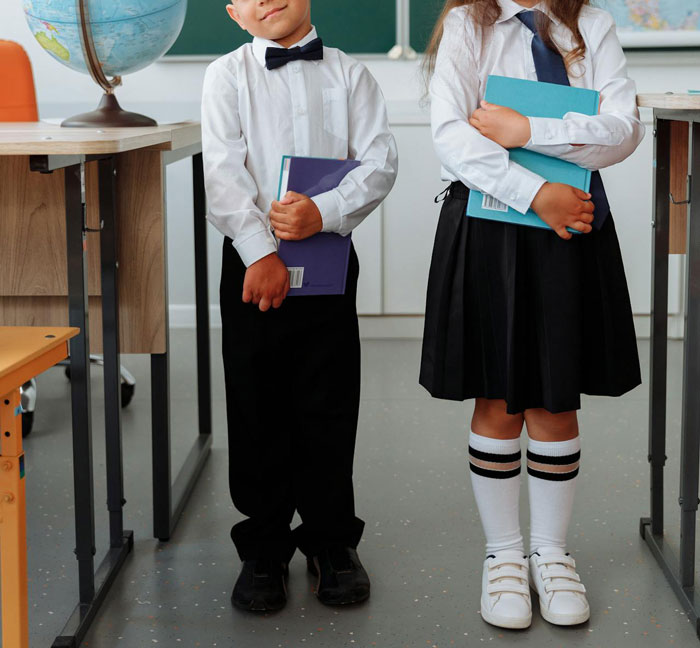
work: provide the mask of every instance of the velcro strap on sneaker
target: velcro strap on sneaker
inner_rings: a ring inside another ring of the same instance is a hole
[[[565,582],[563,581],[547,583],[544,586],[545,592],[549,593],[552,592],[578,592],[584,594],[586,590],[583,584],[572,581]]]
[[[542,570],[541,575],[542,579],[552,578],[552,579],[556,578],[572,580],[573,581],[580,582],[580,578],[577,573],[567,569],[553,567],[555,568],[549,568]]]
[[[519,594],[529,597],[530,591],[528,586],[511,582],[495,582],[488,584],[486,590],[489,595],[508,593]]]
[[[499,579],[506,578],[526,580],[528,576],[527,571],[520,570],[512,566],[505,566],[495,570],[488,570],[488,578],[489,582],[493,582]]]

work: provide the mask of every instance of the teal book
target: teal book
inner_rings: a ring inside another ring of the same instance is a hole
[[[528,117],[563,118],[566,113],[575,112],[587,115],[597,115],[599,106],[599,92],[593,90],[543,82],[490,75],[487,80],[485,98],[487,102],[509,107]],[[521,148],[510,149],[510,159],[543,177],[548,181],[567,184],[589,192],[592,172],[570,162]],[[522,214],[488,195],[473,189],[470,193],[467,208],[468,216],[543,228],[550,228],[531,208],[526,214]]]

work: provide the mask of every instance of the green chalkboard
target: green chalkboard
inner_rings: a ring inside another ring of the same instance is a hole
[[[410,36],[411,46],[418,52],[424,52],[440,12],[445,4],[444,0],[412,0],[410,7]]]
[[[386,53],[394,46],[396,29],[395,0],[314,0],[312,4],[312,21],[326,45],[339,48],[350,53]],[[178,39],[167,54],[174,55],[217,55],[229,52],[251,39],[247,32],[242,31],[228,16],[225,9],[227,0],[189,0],[185,25]]]

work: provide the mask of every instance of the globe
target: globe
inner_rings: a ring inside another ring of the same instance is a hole
[[[121,76],[143,69],[168,51],[179,35],[185,19],[187,0],[22,0],[27,24],[39,44],[54,58],[71,69],[92,75],[110,97],[103,99],[102,109],[117,105],[112,90],[121,83]],[[110,125],[108,116],[94,115],[95,121],[89,124],[65,124],[70,125]],[[116,125],[131,125],[121,120],[117,119]],[[116,77],[113,81],[107,81],[106,76]]]

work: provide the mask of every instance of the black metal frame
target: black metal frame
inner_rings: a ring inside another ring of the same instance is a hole
[[[652,298],[650,366],[649,458],[651,477],[651,515],[640,520],[640,532],[693,623],[700,639],[700,600],[695,588],[695,544],[700,454],[700,401],[696,394],[700,380],[700,221],[700,181],[692,183],[687,219],[686,300],[685,340],[684,349],[680,484],[681,530],[679,556],[675,555],[663,538],[663,472],[666,459],[666,408],[669,226],[670,189],[671,121],[690,121],[691,141],[690,175],[700,179],[700,111],[654,110],[655,127],[654,232],[652,243]]]
[[[69,324],[80,329],[80,333],[70,343],[71,390],[76,547],[79,577],[79,601],[60,634],[53,643],[53,648],[78,648],[133,546],[133,532],[123,530],[123,474],[120,405],[119,346],[116,238],[115,231],[116,209],[115,163],[113,157],[89,158],[82,156],[31,156],[30,169],[48,174],[63,167],[65,176],[66,233],[67,249]],[[105,398],[107,487],[110,518],[110,547],[95,573],[94,567],[95,545],[95,526],[92,446],[88,292],[87,287],[86,209],[83,194],[84,163],[89,159],[98,159],[101,225],[101,277],[103,293],[103,333],[105,353]]]
[[[154,536],[163,542],[169,540],[210,453],[212,441],[211,383],[207,251],[206,209],[201,145],[194,146],[163,154],[163,177],[167,165],[187,157],[192,157],[193,177],[196,316],[198,395],[198,410],[199,432],[173,484],[171,475],[170,408],[169,379],[169,321],[167,305],[169,301],[166,293],[166,353],[151,355],[152,443],[154,525]]]
[[[68,280],[69,325],[80,329],[80,334],[70,341],[70,354],[76,546],[79,576],[79,602],[60,635],[54,641],[53,648],[78,648],[133,546],[133,531],[123,530],[124,487],[122,446],[116,218],[116,164],[114,155],[36,155],[30,157],[30,170],[42,173],[65,169],[65,192]],[[166,353],[151,355],[153,482],[154,536],[163,541],[169,539],[209,455],[212,442],[211,383],[205,195],[201,146],[196,144],[178,151],[163,153],[163,166],[191,156],[193,165],[195,268],[197,327],[198,413],[199,433],[174,483],[171,479],[168,310],[167,283],[165,305]],[[103,334],[107,493],[110,530],[110,547],[96,572],[94,568],[95,542],[94,486],[93,480],[86,236],[88,231],[83,186],[84,162],[98,161]]]

